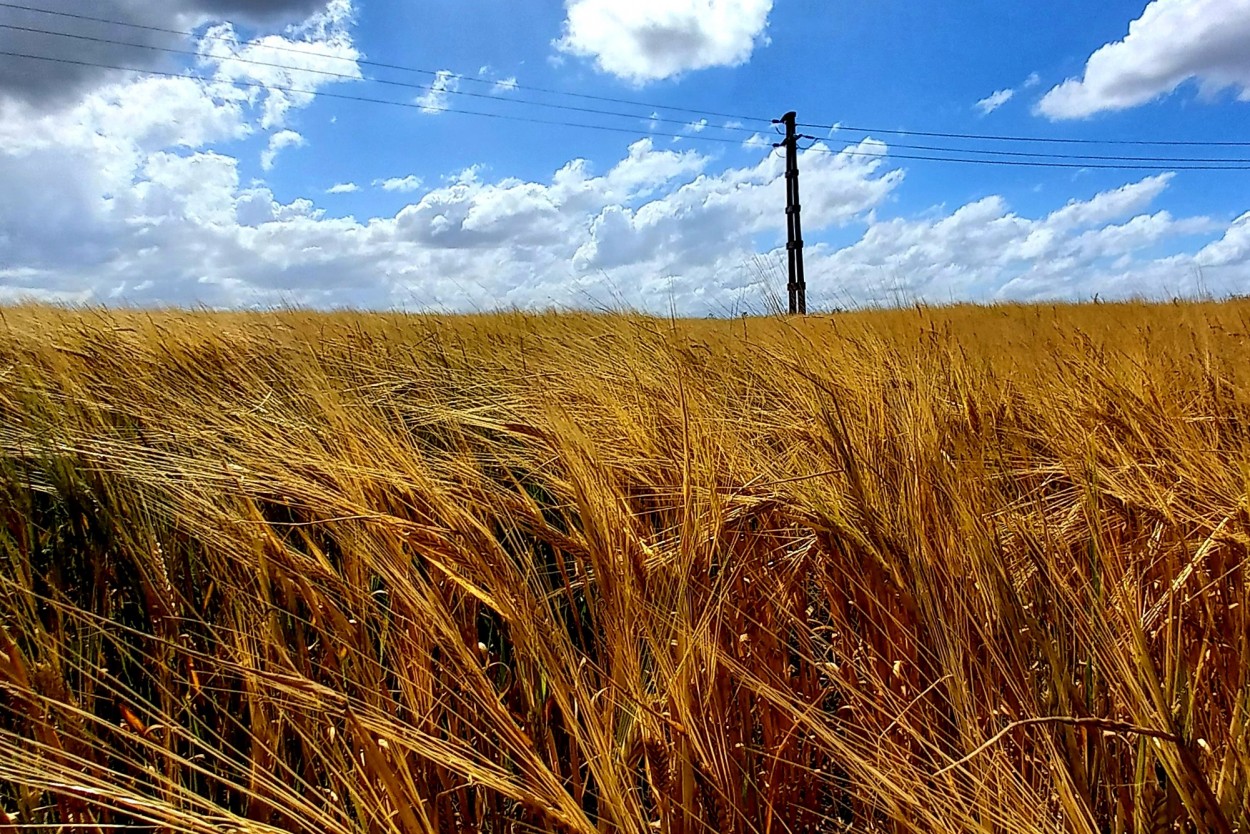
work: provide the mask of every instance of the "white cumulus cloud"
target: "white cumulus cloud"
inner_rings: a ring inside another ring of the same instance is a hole
[[[399,192],[403,193],[419,191],[423,181],[418,177],[414,175],[408,175],[403,177],[380,179],[374,181],[373,185],[389,192]]]
[[[265,29],[302,21],[326,6],[328,0],[163,0],[157,3],[128,0],[47,0],[32,4],[12,4],[0,9],[0,21],[11,28],[0,28],[0,51],[41,56],[62,61],[25,59],[8,56],[0,61],[0,99],[10,98],[40,107],[60,107],[127,74],[100,65],[126,66],[141,69],[173,70],[176,65],[160,48],[172,46],[166,30],[194,29],[203,24],[230,20]],[[108,35],[93,18],[100,18],[131,26]],[[350,0],[332,0],[330,14],[351,15]],[[49,31],[82,37],[77,38],[50,36]]]
[[[327,189],[326,194],[344,194],[359,192],[359,187],[356,183],[350,182],[336,184]]]
[[[639,85],[690,71],[720,66],[736,66],[747,62],[757,46],[767,43],[766,28],[774,0],[633,0],[623,3],[616,0],[566,0],[566,17],[563,36],[553,44],[561,52],[592,59],[600,70]]]
[[[1229,88],[1236,90],[1241,101],[1250,101],[1250,0],[1153,0],[1130,26],[1125,39],[1104,45],[1089,57],[1082,78],[1071,78],[1050,90],[1038,104],[1038,112],[1053,120],[1084,118],[1102,112],[1128,109],[1156,100],[1192,80],[1198,82],[1203,93],[1210,94]]]
[[[1014,97],[1015,93],[1014,89],[1007,88],[997,91],[976,103],[975,107],[980,110],[983,114],[987,115],[998,109],[1009,101]]]
[[[349,33],[354,19],[354,10],[349,0],[331,0],[324,9],[297,26],[289,27],[283,35],[269,35],[241,42],[233,25],[226,22],[209,28],[197,43],[201,66],[212,72],[215,80],[236,86],[239,95],[261,110],[260,126],[267,129],[284,127],[288,111],[309,106],[322,87],[362,79],[358,61],[360,55]]]
[[[293,130],[285,129],[273,134],[265,150],[261,154],[260,163],[263,170],[268,171],[272,170],[277,156],[283,149],[303,146],[307,143],[302,135]]]
[[[1250,211],[1236,219],[1226,231],[1222,238],[1205,246],[1196,256],[1197,263],[1204,267],[1228,267],[1245,266],[1250,260]]]

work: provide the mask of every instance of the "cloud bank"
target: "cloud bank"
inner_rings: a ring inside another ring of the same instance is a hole
[[[1078,119],[1104,112],[1124,110],[1145,104],[1172,92],[1187,81],[1197,81],[1203,94],[1210,96],[1224,89],[1233,89],[1241,101],[1250,101],[1250,0],[1155,0],[1146,7],[1141,17],[1131,23],[1125,39],[1104,45],[1090,56],[1082,78],[1071,78],[1050,90],[1038,104],[1038,112],[1053,120]]]
[[[0,62],[0,100],[8,99],[39,107],[60,106],[122,76],[117,70],[87,65],[102,64],[145,70],[176,70],[176,58],[148,47],[186,48],[175,36],[148,28],[108,25],[75,17],[0,7],[0,22],[20,29],[0,29],[0,51],[72,61],[68,63],[7,57]],[[275,27],[323,18],[343,18],[350,10],[349,0],[338,0],[326,8],[326,0],[165,0],[156,4],[139,0],[97,0],[85,6],[80,0],[45,0],[36,5],[51,12],[90,17],[143,27],[184,30],[207,23],[228,21],[260,27]],[[129,43],[113,43],[28,31],[39,30]],[[313,40],[304,33],[295,33],[296,40]]]

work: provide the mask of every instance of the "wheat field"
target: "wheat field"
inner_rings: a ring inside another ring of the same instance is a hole
[[[1249,663],[1250,303],[1202,304],[918,308],[809,317],[677,322],[634,315],[512,313],[461,318],[291,311],[239,314],[7,308],[0,312],[0,831],[661,833],[1250,831]]]

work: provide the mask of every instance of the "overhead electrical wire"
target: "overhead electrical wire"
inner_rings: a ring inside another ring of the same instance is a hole
[[[1192,147],[1222,147],[1241,148],[1250,147],[1250,141],[1184,140],[1108,139],[1099,139],[983,134],[895,129],[858,127],[835,122],[827,123],[796,123],[796,127],[858,133],[877,134],[985,141],[1096,145],[1175,146]]]
[[[800,122],[797,127],[858,133],[964,140],[1042,144],[1093,145],[1127,145],[1173,147],[1218,147],[1241,148],[1250,147],[1250,141],[1130,139],[1104,139],[987,134],[894,128],[871,128],[844,124],[831,120],[823,122]],[[772,122],[770,118],[608,96],[589,94],[517,83],[513,89],[589,100],[749,122]],[[142,24],[79,13],[48,9],[20,3],[0,2],[2,8],[184,37],[235,42],[231,37],[206,34],[198,35],[192,31]],[[327,56],[288,45],[267,43],[254,45],[273,50],[316,57],[355,61],[358,65],[438,77],[440,71],[378,61]],[[497,85],[499,80],[458,74],[457,79],[471,83]]]
[[[945,146],[891,143],[889,155],[848,149],[837,150],[822,146],[808,147],[816,153],[824,153],[962,164],[1007,165],[1046,168],[1137,170],[1159,170],[1164,168],[1184,170],[1250,170],[1250,159],[1218,158],[1202,158],[1198,156],[1139,156],[1042,153],[1038,151],[1026,151],[977,148],[949,148]],[[231,61],[294,73],[304,73],[339,80],[352,81],[425,91],[439,95],[459,95],[511,104],[641,121],[648,124],[678,124],[690,126],[685,120],[667,119],[653,113],[648,115],[559,104],[444,88],[434,85],[406,83],[389,79],[368,79],[356,74],[340,73],[330,70],[312,69],[231,55],[213,57],[223,62]],[[295,94],[320,95],[332,98],[395,106],[407,106],[429,112],[467,115],[593,130],[604,130],[620,133],[638,134],[637,129],[530,118],[520,116],[418,103],[410,103],[312,90],[303,90],[276,85],[232,80],[234,84]],[[0,29],[79,40],[128,48],[158,51],[162,53],[204,58],[203,54],[192,51],[79,34],[12,24],[0,24]],[[69,59],[60,59],[53,56],[12,53],[0,53],[13,58],[47,61],[176,78],[197,78],[188,75]],[[191,36],[183,31],[121,22],[68,13],[58,13],[0,1],[0,8],[11,8],[55,14],[69,18],[90,20]],[[1031,141],[1024,138],[996,138],[975,134],[941,134],[929,131],[882,130],[878,133],[900,135],[957,136],[966,139],[993,139],[1017,141]],[[693,134],[658,133],[652,128],[650,135],[739,145],[740,140],[701,135],[701,130]],[[705,125],[713,129],[755,134],[760,132],[741,125]],[[310,53],[304,50],[287,50],[323,59],[356,60]],[[861,133],[871,133],[870,129],[854,128],[838,125],[835,129]],[[924,155],[893,153],[894,149],[924,151]],[[1135,144],[1127,140],[1108,140],[1108,143]],[[802,135],[802,139],[821,141],[816,136]],[[1178,145],[1200,145],[1204,143],[1167,143]],[[399,68],[428,74],[433,71]],[[1095,144],[1097,140],[1079,140],[1084,144]],[[962,156],[929,156],[935,154],[958,154]],[[689,109],[689,113],[716,114]],[[1229,146],[1240,146],[1244,143],[1222,143]],[[510,85],[508,89],[521,89],[521,85]],[[978,156],[989,156],[996,159],[979,159]],[[279,49],[277,45],[261,45]],[[800,123],[807,127],[819,125]]]
[[[232,55],[227,58],[212,56],[222,61],[231,61],[292,72],[312,74],[345,81],[359,81],[401,88],[419,90],[444,95],[455,95],[572,112],[638,120],[643,122],[688,125],[683,120],[560,104],[443,88],[432,85],[373,78],[363,78],[357,75],[312,68],[300,67]],[[1234,159],[1214,157],[1166,157],[1072,154],[986,149],[973,149],[899,143],[891,143],[893,148],[934,153],[975,153],[989,156],[1026,158],[1056,161],[1073,160],[1096,162],[1152,162],[1170,164],[1250,164],[1250,159]],[[45,29],[0,23],[0,29],[60,37],[192,57],[203,57],[200,53],[188,50],[151,45]],[[751,133],[759,132],[743,126],[707,126],[715,129]],[[805,135],[805,139],[820,141],[817,137]]]
[[[634,113],[628,113],[518,98],[505,99],[500,95],[451,89],[434,85],[375,78],[365,78],[354,74],[337,72],[330,70],[293,66],[234,55],[226,56],[205,55],[196,51],[138,43],[82,34],[0,23],[0,29],[52,36],[198,58],[210,57],[223,62],[234,62],[298,73],[306,73],[346,81],[360,81],[388,86],[450,95],[509,102],[550,109],[662,123],[686,125],[688,121]],[[719,129],[751,133],[758,132],[742,126],[726,126]]]
[[[268,91],[302,95],[309,95],[347,101],[392,106],[437,113],[448,113],[538,124],[624,133],[638,136],[639,129],[604,125],[570,122],[441,106],[433,107],[410,101],[399,101],[252,81],[229,79],[220,82],[228,85]],[[125,66],[114,64],[0,50],[0,56],[43,61],[68,65],[106,69],[174,79],[188,79],[207,84],[214,83],[214,79],[174,72]],[[694,139],[740,145],[742,140],[719,137],[709,137],[649,131],[649,135],[671,138]]]
[[[729,113],[614,97],[568,91],[518,83],[514,89],[659,110],[664,110],[743,121],[771,122],[770,118]],[[82,21],[99,23],[184,37],[234,42],[232,37],[207,34],[199,35],[192,31],[115,20],[77,13],[52,10],[8,2],[0,2],[0,7]],[[437,77],[445,71],[433,70],[360,58],[354,59],[326,55],[286,45],[265,43],[256,45],[267,49],[312,57],[351,61],[363,66]],[[478,84],[497,85],[500,80],[468,75],[457,75],[457,79]]]
[[[1005,159],[985,159],[893,153],[876,153],[848,148],[841,150],[816,146],[811,151],[851,157],[869,157],[885,161],[896,160],[922,161],[978,165],[1071,169],[1135,170],[1250,171],[1250,160],[1233,160],[1218,164],[1171,165],[1027,160]],[[251,81],[233,79],[223,82],[235,86],[300,95],[309,95],[347,101],[429,111],[429,106],[410,101],[398,101]],[[457,114],[536,124],[638,135],[638,129],[598,124],[581,123],[440,106],[434,112]],[[189,79],[204,83],[212,83],[213,79],[172,72],[124,66],[113,64],[0,50],[0,56],[135,73],[160,77]],[[737,145],[745,144],[742,140],[696,134],[683,134],[648,131],[650,136]],[[977,150],[943,149],[943,153],[977,154]]]
[[[1250,141],[1115,139],[1100,139],[987,134],[864,127],[832,122],[800,122],[798,127],[856,133],[962,140],[1044,144],[1248,148]],[[517,83],[508,86],[512,89],[705,116],[752,122],[772,122],[769,118],[629,99],[573,92]],[[130,22],[78,13],[47,9],[18,3],[0,2],[2,8],[185,37],[236,42],[232,37],[207,34],[198,35],[191,31]],[[314,57],[350,61],[359,65],[438,77],[445,72],[371,60],[330,56],[281,44],[255,43],[251,46]],[[200,55],[183,50],[137,44],[83,35],[0,24],[8,28],[180,54]],[[686,123],[681,120],[621,113],[540,102],[524,101],[535,106],[669,123]],[[1013,156],[1013,152],[895,144],[894,147],[943,152],[980,152]],[[1096,160],[1163,161],[1162,157],[1105,157],[1081,155],[1077,158]],[[500,80],[456,75],[457,80],[481,84],[498,85]],[[367,79],[379,83],[423,89],[433,89],[428,85],[415,85],[380,79]],[[498,98],[492,95],[439,89],[439,92],[485,98]],[[1021,156],[1065,158],[1062,154],[1028,154],[1014,152]],[[709,126],[717,129],[753,131],[745,126]],[[1202,162],[1227,162],[1222,159],[1195,158],[1181,161]],[[337,75],[331,72],[286,67],[286,69]],[[266,63],[237,57],[232,60],[261,64]],[[340,74],[352,80],[366,80],[354,75]]]
[[[1037,152],[976,148],[961,148],[890,142],[888,147],[919,151],[957,153],[973,153],[996,157],[1010,157],[1058,160],[1086,160],[1094,162],[1105,161],[1175,163],[1218,163],[1250,165],[1250,158],[1209,157],[1141,156],[1079,154]],[[814,141],[830,141],[812,135],[800,134],[797,138]]]

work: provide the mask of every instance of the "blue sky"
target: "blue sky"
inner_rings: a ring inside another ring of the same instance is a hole
[[[813,308],[919,301],[984,301],[1242,293],[1250,286],[1250,170],[1190,171],[1178,156],[1250,161],[1250,0],[1185,0],[936,4],[887,0],[865,4],[804,0],[418,0],[181,0],[157,5],[130,0],[17,0],[0,8],[0,51],[60,60],[0,57],[0,299],[232,307],[278,304],[446,310],[625,306],[695,315],[762,311],[785,288],[775,267],[784,259],[784,187],[769,120],[793,108],[821,141],[801,157],[810,298]],[[935,153],[907,145],[979,151],[1160,157],[1137,170],[960,165],[904,158]],[[1119,141],[1246,142],[1245,147],[1009,143],[907,135],[911,131]],[[447,109],[612,126],[611,132],[457,114]],[[628,117],[540,108],[538,102],[627,113]],[[535,87],[641,103],[611,103],[536,91]],[[345,100],[341,95],[389,100],[403,107]],[[370,61],[441,73],[400,72]]]

